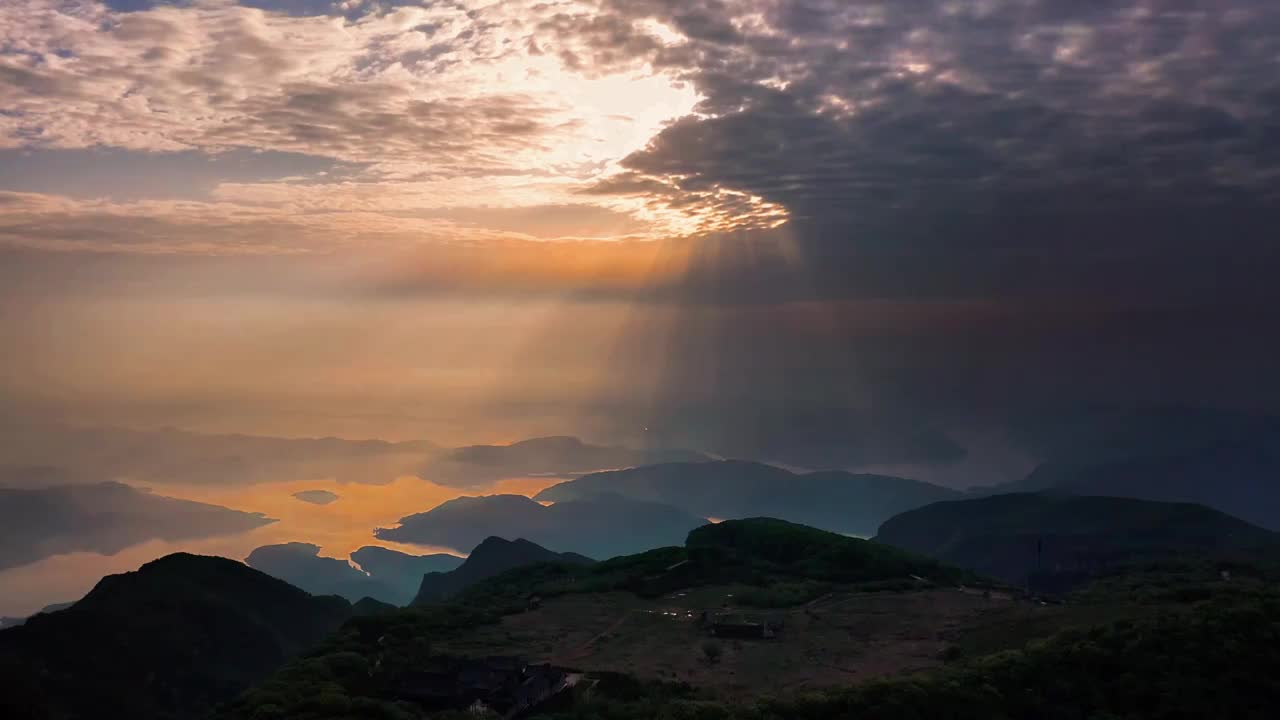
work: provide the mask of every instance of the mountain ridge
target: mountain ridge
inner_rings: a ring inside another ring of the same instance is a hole
[[[940,500],[963,497],[961,492],[917,480],[879,475],[828,470],[800,473],[753,461],[723,460],[699,463],[669,463],[587,475],[552,486],[534,496],[535,500],[558,502],[581,499],[610,492],[637,500],[670,504],[694,515],[726,519],[765,516],[775,517],[828,530],[868,537],[874,535],[881,522],[900,512]]]

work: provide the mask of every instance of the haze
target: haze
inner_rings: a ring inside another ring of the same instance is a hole
[[[127,548],[52,554],[0,574],[0,614],[23,614],[82,595],[98,578],[182,548],[242,558],[259,545],[309,541],[334,558],[373,543],[424,554],[437,547],[378,541],[374,531],[463,495],[537,492],[579,474],[672,460],[746,459],[793,470],[857,470],[960,488],[1022,481],[1044,462],[1112,459],[1116,436],[1078,428],[1123,428],[1126,458],[1149,455],[1148,434],[1179,450],[1217,448],[1242,437],[1271,449],[1280,401],[1280,245],[1275,239],[1280,198],[1280,4],[1258,0],[1081,3],[1058,0],[504,0],[177,0],[5,0],[0,9],[0,486],[73,487],[110,480],[278,520],[246,533],[192,541],[153,536]],[[434,463],[455,448],[570,435],[605,450],[541,449],[447,478]],[[380,444],[259,445],[222,435],[386,441]],[[292,496],[311,490],[339,496],[320,506]]]

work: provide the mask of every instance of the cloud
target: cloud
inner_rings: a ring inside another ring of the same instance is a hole
[[[218,255],[272,253],[274,258],[223,258],[135,259],[138,268],[181,267],[181,271],[118,270],[117,258],[83,260],[127,279],[66,273],[61,261],[14,253],[47,273],[4,269],[7,285],[38,295],[46,284],[72,294],[111,279],[131,293],[165,284],[175,297],[188,273],[223,291],[305,292],[407,306],[427,298],[588,300],[528,335],[546,335],[542,367],[565,367],[567,353],[602,377],[600,394],[626,389],[686,416],[772,428],[780,423],[748,413],[821,417],[850,406],[877,422],[884,409],[975,408],[1116,400],[1274,407],[1275,325],[1280,111],[1280,6],[1258,0],[1069,2],[1054,0],[739,0],[583,0],[415,5],[271,3],[278,13],[213,1],[124,13],[89,2],[22,1],[0,7],[0,143],[19,152],[85,152],[95,146],[222,157],[261,151],[289,152],[329,163],[283,173],[202,174],[199,192],[127,195],[6,179],[0,201],[0,242],[25,248]],[[609,334],[582,319],[613,303]],[[294,254],[333,262],[323,273]],[[518,348],[509,366],[538,363]],[[380,365],[372,378],[409,378]],[[474,362],[459,350],[449,364]]]
[[[635,182],[666,179],[670,199],[711,187],[739,191],[782,206],[796,219],[879,229],[917,210],[932,213],[1046,210],[1082,213],[1102,208],[1272,203],[1277,197],[1280,83],[1266,70],[1279,47],[1280,10],[1264,3],[1232,2],[1225,8],[1198,3],[1059,3],[1048,0],[967,0],[848,3],[789,0],[745,3],[609,2],[617,18],[663,24],[684,34],[681,47],[645,48],[578,29],[597,52],[608,54],[623,48],[684,74],[703,96],[695,112],[661,131],[647,146],[621,162]]]
[[[638,216],[650,235],[698,229],[689,211],[648,210],[643,202],[573,196],[576,187],[617,170],[615,161],[641,146],[665,122],[686,113],[696,100],[693,91],[643,63],[571,69],[561,60],[575,54],[578,42],[546,39],[542,24],[558,17],[585,17],[595,6],[584,2],[457,3],[420,6],[381,4],[324,7],[303,3],[262,10],[223,0],[203,0],[179,6],[106,6],[89,1],[20,0],[0,10],[0,149],[40,151],[112,148],[139,153],[202,153],[212,156],[247,150],[315,157],[342,164],[355,188],[314,172],[303,179],[327,183],[339,193],[366,188],[393,207],[412,197],[418,210],[446,205],[426,194],[443,191],[453,206],[531,207],[548,204],[588,204]],[[242,173],[228,173],[226,185],[211,192],[219,198],[250,192],[333,198],[324,187],[307,187],[304,193],[270,179],[244,187]],[[37,190],[10,178],[10,191]]]

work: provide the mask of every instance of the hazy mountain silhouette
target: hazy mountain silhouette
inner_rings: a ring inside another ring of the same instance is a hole
[[[0,618],[0,629],[23,624],[31,616],[25,617],[14,617],[6,616]],[[35,614],[44,613],[51,613],[66,609],[75,604],[75,601],[51,604],[44,607]]]
[[[1199,503],[1273,530],[1280,530],[1280,449],[1246,444],[1235,444],[1205,448],[1177,454],[1129,458],[1096,464],[1050,463],[1041,465],[1024,480],[990,489],[1000,491],[1034,491],[1049,489],[1083,495],[1104,495],[1166,501]]]
[[[188,718],[201,716],[215,705],[229,699],[332,632],[352,613],[348,602],[336,597],[316,597],[233,560],[177,553],[146,564],[139,571],[105,577],[90,593],[67,610],[33,616],[24,625],[0,631],[0,674],[7,688],[0,695],[0,716],[11,718]]]
[[[238,484],[329,478],[362,483],[385,483],[420,466],[439,446],[423,441],[393,443],[380,440],[350,440],[338,438],[288,438],[235,434],[208,434],[170,428],[152,431],[107,427],[83,427],[53,424],[31,424],[11,422],[0,423],[0,459],[9,469],[3,473],[8,485],[34,486],[106,479],[123,479],[160,485],[168,483],[209,484]]]
[[[583,565],[593,563],[593,559],[574,553],[556,553],[525,539],[507,540],[497,537],[488,537],[473,549],[464,562],[457,569],[447,572],[428,573],[422,579],[419,591],[412,604],[419,605],[445,599],[483,580],[515,568],[542,563],[563,563],[573,565]]]
[[[463,563],[463,558],[446,554],[416,556],[378,547],[366,546],[352,553],[350,558],[360,565],[360,569],[353,567],[347,560],[321,556],[319,546],[307,543],[295,542],[258,547],[244,560],[249,566],[285,581],[313,594],[342,596],[353,603],[366,598],[397,606],[407,605],[416,594],[424,573],[451,570]]]
[[[447,572],[460,566],[466,558],[444,553],[413,555],[375,546],[365,546],[351,553],[351,559],[373,579],[392,588],[395,594],[393,599],[385,601],[400,605],[408,604],[418,591],[423,575],[430,572]]]
[[[394,612],[400,608],[398,606],[380,601],[369,597],[365,597],[352,604],[352,613],[354,616],[363,617],[379,615],[383,615]]]
[[[877,541],[935,557],[958,566],[1020,584],[1030,581],[1059,590],[1117,565],[1204,553],[1211,554],[1266,546],[1278,540],[1275,534],[1234,517],[1197,504],[1159,502],[1127,498],[1064,495],[1052,493],[1019,493],[937,503],[900,514],[882,524]]]
[[[707,455],[696,451],[683,449],[634,449],[621,447],[589,445],[574,437],[557,436],[530,439],[508,445],[475,445],[446,451],[432,458],[417,472],[421,477],[438,484],[463,487],[485,484],[507,477],[537,475],[570,476],[599,470],[621,468],[658,462],[707,460]]]
[[[385,540],[461,548],[469,547],[490,536],[513,538],[521,537],[558,551],[573,551],[600,558],[632,553],[666,545],[679,544],[690,530],[706,523],[706,519],[689,514],[669,505],[628,499],[615,494],[602,494],[546,506],[521,495],[499,495],[457,498],[446,502],[429,511],[402,518],[398,527],[377,529],[376,536]]]
[[[319,556],[320,546],[308,543],[294,542],[260,547],[252,551],[244,560],[247,565],[291,584],[313,594],[324,595],[340,595],[353,603],[367,596],[386,602],[394,602],[397,594],[391,586],[380,582],[351,566],[346,560]]]
[[[1166,501],[1200,503],[1273,530],[1280,530],[1280,418],[1274,416],[1188,408],[1170,408],[1136,411],[1101,411],[1060,415],[1025,423],[1018,431],[1018,439],[1045,460],[1022,480],[973,490],[977,493],[1031,492],[1049,489],[1083,495],[1104,495]]]
[[[327,505],[337,500],[341,497],[335,493],[325,490],[307,490],[293,493],[292,497],[304,502],[319,505]]]
[[[604,493],[614,493],[636,500],[667,503],[695,515],[714,518],[775,517],[828,530],[871,537],[883,521],[900,512],[941,500],[961,497],[957,491],[914,480],[888,476],[831,471],[796,474],[770,465],[744,461],[720,461],[716,462],[662,464],[588,475],[550,487],[537,495],[534,499],[558,502],[588,498]]]
[[[0,569],[33,562],[54,555],[73,552],[92,552],[109,555],[128,547],[151,539],[182,540],[241,533],[275,521],[258,513],[246,513],[214,505],[159,496],[118,483],[108,482],[91,485],[62,486],[40,489],[0,489]]]

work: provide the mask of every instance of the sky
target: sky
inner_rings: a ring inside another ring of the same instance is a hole
[[[99,426],[258,435],[426,440],[444,447],[571,434],[599,443],[688,447],[795,467],[856,467],[964,487],[1020,479],[1038,464],[1032,437],[1046,420],[1083,412],[1195,407],[1250,416],[1280,413],[1280,82],[1280,5],[1270,0],[107,0],[6,0],[0,3],[0,411],[5,477],[48,428]],[[261,542],[313,541],[337,558],[372,538],[371,529],[462,493],[413,477],[357,488],[333,478],[263,477],[261,472],[163,492],[281,518],[278,524],[184,548],[239,557]],[[0,576],[10,614],[75,597],[100,577],[177,548],[158,541],[119,553],[60,555]],[[334,489],[346,502],[311,507],[290,497],[301,487]]]
[[[826,452],[859,437],[867,462],[896,463],[950,452],[914,438],[940,427],[977,437],[1015,417],[1077,406],[1192,405],[1260,412],[1280,411],[1276,221],[1280,163],[1280,6],[1264,0],[907,0],[852,2],[801,0],[274,1],[8,0],[0,8],[0,396],[6,417],[229,432],[490,442],[558,432],[630,442],[705,443],[746,451],[763,443]]]

